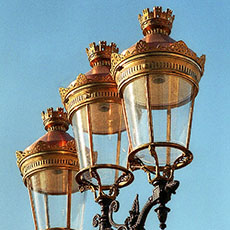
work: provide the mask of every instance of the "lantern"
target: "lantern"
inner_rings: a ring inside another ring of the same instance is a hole
[[[98,195],[95,194],[96,200],[101,197],[106,195],[104,191],[108,191],[107,196],[114,200],[118,193],[118,188],[125,186],[131,183],[133,179],[132,173],[127,168],[127,153],[128,147],[126,130],[123,115],[121,100],[118,94],[117,87],[115,82],[110,74],[110,61],[111,53],[117,53],[118,49],[114,43],[107,45],[105,41],[101,41],[98,46],[94,43],[90,44],[90,48],[86,50],[92,69],[85,74],[81,74],[66,88],[61,88],[60,91],[63,103],[68,113],[73,129],[80,161],[80,170],[76,178],[77,182],[86,187],[90,187],[94,192],[98,191]]]
[[[141,168],[147,172],[151,183],[157,179],[163,178],[167,180],[172,179],[174,170],[183,167],[191,162],[193,158],[192,154],[189,150],[189,145],[192,121],[194,102],[196,96],[198,92],[199,83],[204,71],[205,56],[198,57],[183,41],[176,41],[169,37],[171,30],[174,17],[171,10],[163,11],[161,7],[155,7],[152,12],[148,9],[143,10],[143,15],[139,15],[139,19],[142,30],[145,37],[134,45],[120,54],[112,54],[112,63],[111,72],[117,83],[119,91],[124,103],[126,120],[130,146],[129,159],[130,166],[133,170]],[[153,173],[155,175],[153,179],[150,178]]]
[[[17,159],[17,163],[23,177],[23,180],[28,189],[35,226],[35,230],[79,230],[83,229],[83,218],[85,194],[80,194],[78,185],[75,181],[75,176],[79,169],[79,164],[74,139],[66,131],[68,130],[69,122],[66,114],[62,108],[58,108],[55,112],[52,108],[48,108],[46,113],[42,112],[42,117],[47,133],[23,151],[16,152]]]

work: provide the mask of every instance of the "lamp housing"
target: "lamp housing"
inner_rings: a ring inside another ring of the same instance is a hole
[[[120,54],[114,53],[111,57],[111,73],[116,81],[120,95],[123,99],[126,123],[129,140],[130,150],[128,159],[131,169],[142,169],[147,172],[151,183],[155,180],[161,178],[168,180],[172,179],[174,170],[185,166],[192,161],[193,156],[189,149],[194,101],[198,91],[199,83],[204,71],[205,56],[198,57],[183,41],[175,41],[169,35],[171,31],[173,21],[175,17],[171,10],[163,11],[161,7],[154,7],[153,12],[148,9],[143,10],[143,15],[139,15],[140,24],[144,34],[144,38]],[[150,178],[152,174],[155,174],[154,180]]]
[[[98,45],[91,43],[89,49],[86,50],[92,69],[88,72],[84,74],[80,74],[67,88],[61,88],[60,92],[63,103],[68,113],[73,129],[80,162],[80,170],[76,178],[77,182],[84,187],[90,187],[94,192],[98,191],[98,197],[106,194],[103,192],[107,191],[110,198],[114,198],[118,193],[118,188],[123,187],[131,183],[133,179],[133,175],[127,168],[127,154],[128,148],[127,137],[121,102],[117,89],[117,85],[110,74],[110,58],[112,53],[117,53],[118,49],[115,43],[108,44],[104,41],[100,41]]]
[[[83,221],[85,194],[80,194],[78,185],[75,181],[75,176],[79,169],[79,164],[74,139],[66,131],[68,130],[69,122],[66,114],[62,108],[58,108],[56,111],[49,107],[46,112],[42,112],[42,119],[47,133],[23,151],[17,151],[16,153],[18,166],[20,170],[25,184],[28,189],[34,221],[35,227],[36,230],[83,230]]]

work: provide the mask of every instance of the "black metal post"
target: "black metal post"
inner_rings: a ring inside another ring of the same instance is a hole
[[[99,226],[99,230],[112,230],[111,225],[109,221],[108,215],[109,211],[109,207],[111,203],[113,200],[111,198],[105,197],[100,197],[97,202],[101,207],[101,215],[98,214],[94,216],[93,221],[93,226],[95,227]]]

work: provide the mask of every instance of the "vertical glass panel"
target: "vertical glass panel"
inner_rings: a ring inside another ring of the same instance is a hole
[[[148,119],[147,106],[147,95],[149,94],[152,120],[152,126],[154,142],[161,142],[165,143],[165,147],[156,147],[155,151],[157,154],[160,166],[163,166],[173,164],[176,159],[182,154],[182,151],[166,145],[168,143],[175,143],[186,147],[188,138],[191,117],[190,113],[191,109],[191,105],[195,94],[195,87],[193,83],[180,76],[160,74],[147,75],[148,81],[148,94],[147,94],[145,85],[146,87],[145,77],[138,78],[128,84],[124,90],[124,99],[130,131],[133,147],[134,148],[139,147],[144,144],[148,144],[150,140],[149,136],[150,132]],[[146,164],[155,166],[155,160],[147,149],[138,152],[136,156]]]
[[[86,106],[84,106],[82,107],[74,113],[72,120],[74,136],[75,136],[77,151],[79,153],[79,157],[80,169],[90,166],[91,158],[90,154],[90,150],[89,143],[90,145],[89,138],[89,134],[88,132],[89,128],[87,110]],[[94,161],[95,159],[91,160]]]
[[[90,121],[92,126],[93,144],[93,149],[96,154],[96,161],[94,162],[96,165],[105,164],[110,164],[115,165],[122,166],[126,168],[128,147],[127,140],[127,136],[123,117],[121,104],[117,103],[109,103],[97,102],[99,103],[90,104]],[[118,176],[118,170],[104,169],[98,170],[103,185],[108,185],[113,184],[116,180]]]
[[[87,192],[82,192],[84,193],[78,192],[72,194],[72,198],[71,219],[71,229],[78,230],[83,230],[84,217],[85,211],[85,204],[86,202]]]
[[[153,123],[154,135],[154,142],[169,142],[179,144],[186,147],[186,142],[188,133],[188,129],[189,125],[191,101],[193,100],[194,91],[194,87],[192,83],[188,81],[181,77],[170,75],[150,75],[150,82],[151,106]],[[180,150],[174,148],[168,147],[160,147],[156,149],[158,157],[159,163],[161,166],[173,164],[174,162],[182,153]]]
[[[190,101],[190,102],[182,106],[174,108],[171,110],[172,116],[171,126],[172,128],[171,137],[171,141],[182,145],[185,146],[186,146],[186,142],[187,138],[189,125],[190,119],[190,115],[189,115],[192,104],[192,101]]]
[[[72,120],[74,133],[79,154],[81,169],[91,166],[98,165],[114,165],[126,167],[127,161],[127,154],[128,148],[127,135],[122,111],[122,107],[120,103],[116,103],[104,101],[86,105],[75,112]],[[99,173],[101,181],[103,185],[110,185],[114,183],[118,176],[118,170],[114,169],[101,168],[96,170]],[[91,178],[91,183],[98,183],[95,179]],[[85,174],[85,178],[89,178],[89,174]],[[90,146],[92,146],[92,152],[90,152]]]
[[[49,222],[49,226],[53,228],[54,227],[66,227],[67,225],[67,195],[53,195],[43,194],[43,197],[46,215],[47,222]]]
[[[35,207],[35,211],[37,219],[38,229],[38,230],[45,229],[50,227],[49,218],[49,216],[47,214],[47,205],[45,205],[44,194],[39,193],[33,190],[31,191]]]
[[[132,143],[132,147],[134,148],[145,143],[149,143],[149,137],[148,118],[147,109],[146,88],[145,84],[146,86],[145,78],[143,77],[141,78],[135,79],[135,80],[125,87],[123,95],[128,122],[131,138]]]
[[[69,173],[72,186],[69,186],[70,191],[69,192],[73,194],[78,194],[79,190],[78,186],[75,181],[76,172],[65,170],[60,170],[48,169],[48,170],[37,172],[36,174],[32,175],[30,179],[32,199],[34,203],[35,211],[37,217],[38,227],[39,230],[42,230],[50,228],[67,228],[68,213],[72,213],[73,216],[78,214],[71,211],[71,206],[68,206],[68,198],[71,198],[72,195],[68,197],[68,171]],[[74,204],[78,206],[78,210],[74,209],[77,211],[82,208],[81,204]],[[71,226],[72,223],[68,224]]]

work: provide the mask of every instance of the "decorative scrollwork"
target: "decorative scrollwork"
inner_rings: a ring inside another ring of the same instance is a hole
[[[176,168],[177,166],[177,165],[181,164],[185,164],[185,165],[191,161],[192,161],[193,157],[192,154],[187,155],[183,154],[177,158],[174,162],[174,163],[172,167]]]
[[[116,200],[112,200],[107,197],[102,197],[97,201],[101,206],[102,214],[100,215],[98,214],[94,216],[93,221],[93,226],[96,227],[100,224],[100,229],[105,229],[112,230],[111,226],[119,230],[145,230],[144,226],[147,218],[150,211],[155,205],[160,204],[155,210],[157,212],[158,218],[160,222],[160,227],[162,230],[166,228],[166,224],[167,214],[171,210],[164,205],[171,199],[171,195],[174,194],[179,185],[179,181],[169,181],[160,179],[156,182],[155,180],[153,194],[148,199],[140,213],[139,206],[138,194],[134,201],[131,209],[129,212],[129,216],[125,219],[124,224],[118,224],[114,221],[113,217],[113,213],[119,211],[119,202]]]
[[[99,225],[100,221],[101,215],[97,214],[93,217],[93,222],[92,223],[93,227],[97,227]]]
[[[109,82],[114,83],[114,81],[113,77],[109,74],[106,74],[108,75],[92,78],[90,78],[85,75],[81,73],[77,76],[77,77],[75,81],[74,81],[66,88],[59,88],[59,91],[62,101],[64,104],[67,103],[66,98],[67,95],[73,90],[79,87],[90,83],[105,82]]]
[[[17,164],[19,167],[19,162],[28,155],[28,153],[21,151],[16,151]]]
[[[119,209],[120,205],[118,201],[116,200],[115,200],[111,202],[109,210],[112,212],[117,212]]]
[[[140,53],[145,52],[149,50],[149,47],[145,41],[141,40],[140,41],[136,43],[136,49],[138,53]]]
[[[114,222],[113,217],[113,212],[117,212],[119,209],[119,202],[117,200],[113,200],[110,205],[109,208],[108,216],[109,222],[111,225],[112,226],[118,229],[119,230],[128,230],[127,226],[123,224],[118,224]]]

